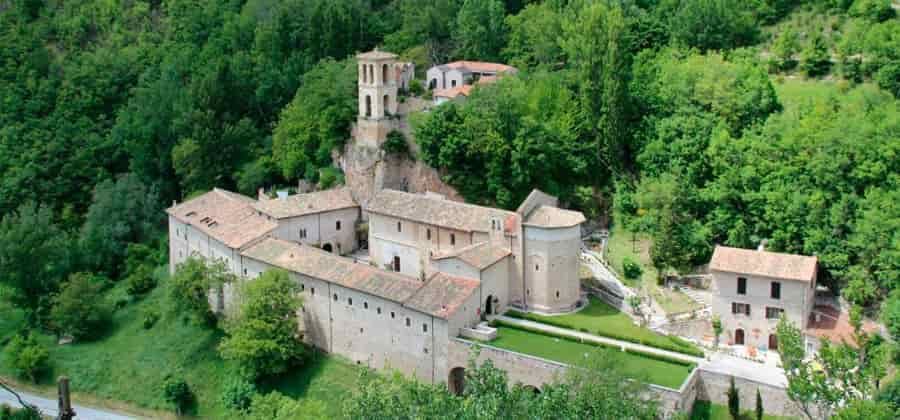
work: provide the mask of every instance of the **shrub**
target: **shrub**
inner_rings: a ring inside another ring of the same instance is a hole
[[[188,384],[182,379],[171,375],[167,376],[163,385],[163,396],[165,400],[174,406],[178,414],[181,414],[190,406],[193,401],[193,394]]]
[[[409,155],[409,148],[405,138],[402,132],[396,130],[392,130],[387,135],[386,139],[382,145],[382,149],[390,154],[403,155]]]
[[[320,170],[319,175],[319,187],[322,189],[328,189],[334,186],[340,185],[344,184],[344,175],[339,169],[329,166]]]
[[[630,257],[625,257],[623,261],[623,269],[625,277],[632,280],[638,279],[643,274],[643,270],[639,264]]]
[[[17,335],[11,339],[5,350],[7,363],[19,377],[25,378],[35,383],[41,375],[49,370],[49,353],[47,349],[39,343],[30,332],[27,336]]]
[[[154,310],[148,310],[144,315],[143,324],[143,328],[148,330],[152,328],[159,319],[160,315],[158,311]]]
[[[249,409],[253,399],[257,392],[256,386],[253,383],[241,378],[235,378],[226,384],[221,398],[223,405],[232,410],[243,411]]]
[[[423,94],[424,89],[421,81],[417,79],[414,79],[410,81],[409,88],[410,93],[415,96],[419,96]]]
[[[175,274],[168,283],[170,284],[169,296],[175,311],[187,316],[198,324],[210,326],[215,326],[215,316],[209,307],[208,295],[209,291],[221,288],[226,283],[234,282],[235,276],[229,272],[223,262],[208,264],[202,259],[191,257],[179,265]]]
[[[0,404],[0,420],[42,420],[41,412],[31,407],[28,407],[20,409],[14,409],[8,405],[4,404]]]
[[[154,277],[153,268],[147,265],[139,265],[134,271],[130,273],[127,279],[127,292],[133,299],[145,295],[154,289],[157,284],[156,278]]]
[[[900,98],[900,60],[895,60],[884,65],[877,71],[874,77],[879,87],[893,94],[896,98]]]
[[[68,280],[63,286],[61,292],[54,298],[50,316],[52,325],[59,333],[81,339],[96,335],[109,320],[110,316],[109,311],[104,302],[104,297],[102,292],[104,280],[89,273],[75,273],[70,276]]]

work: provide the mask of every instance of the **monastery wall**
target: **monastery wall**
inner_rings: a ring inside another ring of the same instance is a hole
[[[320,247],[326,244],[331,244],[333,252],[344,254],[354,251],[357,247],[356,226],[360,213],[359,207],[343,209],[277,220],[279,227],[274,231],[274,237],[285,240]],[[306,238],[301,238],[300,233],[301,229],[306,229]],[[340,221],[340,230],[336,227]]]

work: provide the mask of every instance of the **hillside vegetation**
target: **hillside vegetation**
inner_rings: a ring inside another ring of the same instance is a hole
[[[213,0],[0,0],[0,291],[4,317],[0,321],[0,339],[10,349],[34,349],[31,362],[59,359],[60,366],[106,366],[119,377],[83,370],[92,393],[123,399],[109,387],[126,378],[125,369],[144,371],[168,363],[176,367],[184,354],[161,351],[159,360],[110,358],[101,351],[109,342],[134,352],[152,333],[133,330],[133,341],[125,339],[122,307],[114,309],[124,289],[133,302],[158,299],[153,268],[167,263],[163,207],[216,186],[252,194],[261,186],[295,185],[300,178],[325,189],[343,180],[333,158],[349,138],[356,105],[354,54],[377,46],[415,62],[420,73],[431,65],[459,59],[503,61],[519,67],[519,75],[477,88],[465,102],[447,104],[411,118],[421,160],[434,167],[471,202],[514,208],[533,187],[542,189],[589,216],[614,215],[613,222],[648,239],[652,272],[685,271],[707,262],[715,244],[751,247],[766,239],[770,250],[820,256],[820,282],[843,295],[861,314],[882,319],[894,338],[900,338],[900,105],[900,22],[891,0]],[[196,361],[215,377],[221,358],[210,352]],[[197,334],[209,344],[225,333],[208,324]],[[73,334],[75,346],[58,349],[48,337]],[[159,408],[162,390],[135,403]],[[183,384],[170,382],[169,395],[177,400]],[[191,346],[176,337],[171,346]],[[35,341],[51,350],[34,350]]]

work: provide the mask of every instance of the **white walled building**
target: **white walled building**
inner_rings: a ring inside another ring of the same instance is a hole
[[[570,309],[578,298],[577,266],[567,268],[568,262],[577,261],[580,243],[579,227],[584,217],[579,213],[555,208],[555,198],[535,190],[516,212],[449,201],[434,195],[418,195],[382,189],[371,202],[369,235],[371,266],[318,248],[347,243],[360,211],[344,188],[259,201],[219,188],[167,209],[170,228],[170,270],[192,255],[221,261],[243,281],[250,281],[271,268],[285,269],[299,285],[304,304],[298,315],[304,342],[374,368],[394,368],[427,382],[445,382],[449,376],[450,339],[459,336],[462,329],[473,327],[489,315],[501,314],[512,304],[556,312]],[[229,285],[209,298],[215,311],[226,314],[235,306],[234,285]],[[528,261],[549,261],[550,266],[538,268],[535,274],[523,273],[522,255],[529,255]]]
[[[815,293],[818,262],[816,257],[716,246],[709,267],[713,279],[712,310],[721,320],[726,344],[743,345],[764,349],[777,350],[776,326],[782,313],[802,331],[806,330],[815,302]]]

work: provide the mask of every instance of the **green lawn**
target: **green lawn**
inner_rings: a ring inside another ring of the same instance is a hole
[[[616,365],[620,367],[623,375],[672,388],[678,389],[689,374],[693,367],[649,358],[609,348],[575,342],[551,337],[515,328],[504,326],[497,326],[498,338],[488,344],[500,348],[572,365],[581,364],[590,353],[599,352],[604,360],[614,360]]]
[[[607,259],[622,280],[632,287],[638,287],[653,297],[666,313],[681,313],[701,308],[699,304],[691,299],[684,293],[659,287],[657,283],[658,271],[652,266],[649,254],[650,240],[645,235],[635,234],[626,230],[621,223],[614,223],[611,229],[605,253]],[[643,269],[641,278],[633,282],[624,277],[623,262],[627,256],[640,263]]]
[[[704,401],[696,400],[691,413],[691,420],[732,420],[727,407],[722,405],[714,404],[708,401]],[[741,420],[750,420],[755,419],[755,411],[749,410],[741,412]],[[791,419],[788,417],[773,416],[764,414],[763,419],[774,420]]]
[[[50,379],[60,375],[69,375],[74,393],[83,395],[82,401],[115,407],[118,400],[129,406],[152,410],[170,410],[162,396],[161,388],[166,375],[173,374],[185,378],[196,396],[197,402],[194,415],[204,418],[228,418],[229,414],[219,401],[223,387],[235,369],[217,356],[216,347],[222,334],[187,323],[166,309],[164,287],[159,287],[142,301],[129,304],[115,313],[111,331],[97,341],[63,346],[56,345],[52,336],[41,336],[41,340],[50,348],[53,371],[42,385],[49,389]],[[284,394],[300,399],[305,398],[322,400],[330,418],[338,416],[342,407],[342,402],[357,385],[359,368],[339,358],[320,356],[276,381],[264,386],[265,390],[276,389]],[[144,311],[158,309],[163,316],[151,330],[144,330],[142,324]],[[108,294],[111,302],[124,297],[123,287],[118,286]],[[10,369],[0,362],[0,375],[11,377]]]
[[[576,313],[566,315],[550,316],[545,316],[534,314],[528,314],[528,319],[608,337],[622,339],[668,350],[690,353],[700,351],[697,347],[691,343],[677,338],[658,334],[646,328],[634,325],[631,318],[599,299],[592,296],[588,306]]]

